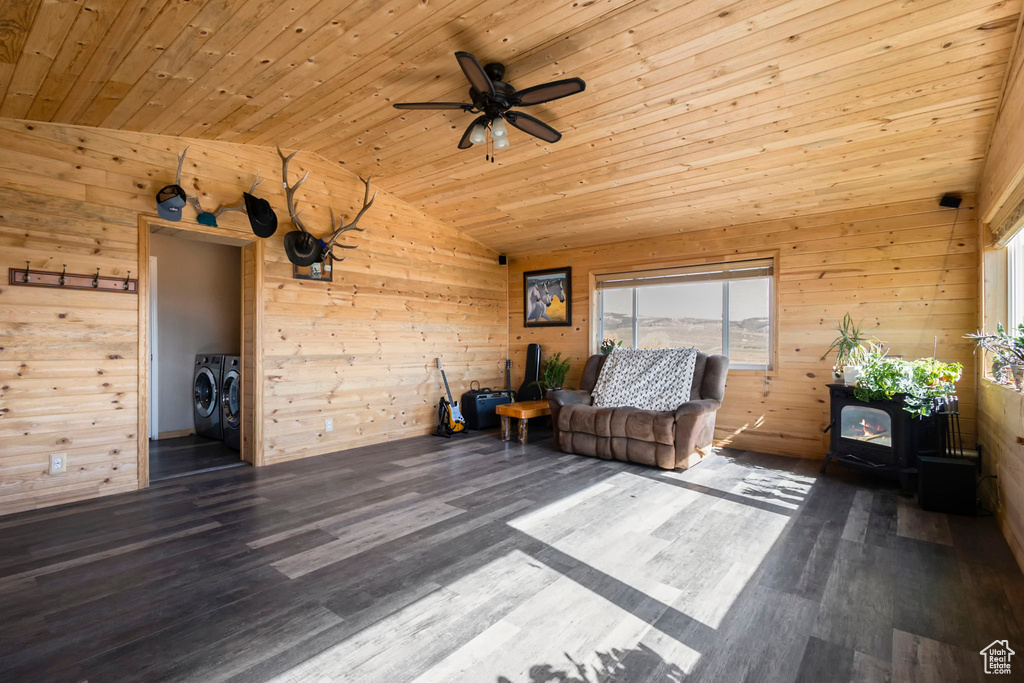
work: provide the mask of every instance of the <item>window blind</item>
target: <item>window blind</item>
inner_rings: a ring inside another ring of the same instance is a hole
[[[1009,326],[1013,328],[1024,322],[1024,232],[1019,232],[1007,242],[1008,317]]]
[[[994,237],[993,245],[1005,246],[1015,237],[1024,233],[1024,200],[1021,200],[1004,216],[997,215],[992,221],[989,227]]]
[[[625,288],[709,281],[737,280],[769,277],[773,275],[774,263],[773,259],[758,259],[692,266],[612,273],[595,276],[597,289]]]

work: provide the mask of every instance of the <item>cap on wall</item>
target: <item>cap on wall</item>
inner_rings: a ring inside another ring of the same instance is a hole
[[[197,222],[200,224],[212,227],[217,227],[217,222],[216,215],[212,213],[208,212],[202,212],[197,215]]]
[[[180,221],[182,216],[182,209],[186,204],[186,196],[184,190],[178,185],[168,185],[161,189],[156,196],[158,215],[163,219],[175,222]]]

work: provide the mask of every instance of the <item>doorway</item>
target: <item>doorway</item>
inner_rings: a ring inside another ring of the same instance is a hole
[[[260,431],[253,422],[261,392],[258,386],[258,336],[255,325],[263,306],[258,274],[262,261],[261,244],[250,235],[234,229],[182,224],[171,226],[146,218],[140,221],[140,281],[139,486],[213,470],[259,464],[260,451],[254,438]]]

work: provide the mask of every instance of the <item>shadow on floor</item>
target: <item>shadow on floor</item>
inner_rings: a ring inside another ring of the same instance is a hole
[[[649,647],[639,643],[637,647],[625,650],[613,648],[606,652],[597,652],[595,656],[598,661],[597,665],[589,665],[575,660],[567,654],[568,665],[557,666],[549,664],[534,665],[529,672],[529,683],[625,683],[631,681],[643,681],[647,683],[681,683],[686,677],[685,670],[666,660]],[[510,679],[504,676],[499,676],[496,683],[513,683]]]

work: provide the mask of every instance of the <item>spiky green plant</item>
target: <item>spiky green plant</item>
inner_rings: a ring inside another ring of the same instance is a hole
[[[836,373],[841,372],[844,366],[851,364],[849,360],[851,355],[866,342],[873,343],[878,342],[874,338],[864,334],[862,330],[863,321],[855,323],[848,312],[835,328],[838,335],[819,360],[825,360],[831,352],[836,351],[836,357],[833,368]]]

